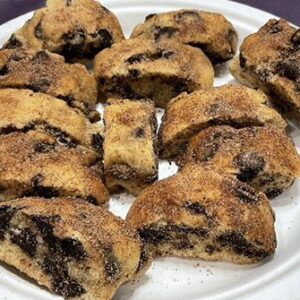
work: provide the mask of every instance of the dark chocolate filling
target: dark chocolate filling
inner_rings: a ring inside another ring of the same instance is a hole
[[[11,239],[10,237],[11,242],[19,246],[29,257],[33,257],[36,255],[37,247],[37,235],[30,230],[30,228],[25,228],[21,230],[19,231],[21,232],[15,233],[11,232]]]
[[[5,232],[7,231],[9,227],[9,223],[13,216],[17,210],[17,209],[7,205],[5,206],[1,206],[0,209],[0,241],[5,239],[4,238]]]
[[[240,255],[243,255],[251,259],[252,258],[262,259],[268,256],[270,254],[264,250],[256,248],[256,246],[246,240],[242,234],[237,232],[229,232],[221,235],[217,238],[217,240],[223,248],[224,247],[230,247],[236,253]]]

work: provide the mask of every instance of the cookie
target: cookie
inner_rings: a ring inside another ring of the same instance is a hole
[[[272,108],[268,106],[268,99],[264,93],[243,86],[235,85],[226,85],[208,90],[202,90],[196,91],[190,94],[183,93],[169,103],[163,118],[159,133],[160,155],[164,158],[169,158],[177,155],[181,150],[185,148],[185,145],[191,137],[200,131],[208,127],[216,125],[229,125],[237,128],[255,126],[273,125],[280,128],[285,128],[287,125],[283,118]]]
[[[32,129],[43,131],[56,137],[60,143],[65,144],[69,143],[82,145],[86,147],[92,148],[102,155],[103,128],[98,124],[91,124],[80,111],[70,108],[67,103],[59,99],[40,93],[35,93],[29,90],[5,89],[0,89],[0,134],[3,134],[16,131],[21,131],[25,132]]]
[[[226,126],[217,126],[205,129],[193,137],[190,141],[186,151],[179,159],[179,165],[181,168],[187,164],[192,163],[196,163],[213,169],[223,173],[227,173],[235,176],[241,181],[246,182],[258,191],[264,192],[269,198],[273,198],[292,185],[295,179],[300,176],[300,158],[291,139],[281,130],[275,127],[252,127],[240,129],[236,129]]]
[[[299,121],[300,113],[300,30],[292,26],[286,21],[282,19],[279,20],[271,19],[257,32],[246,37],[240,48],[240,55],[234,60],[230,66],[230,70],[233,76],[239,81],[249,86],[262,89],[271,96],[274,102],[282,111],[282,112]]]
[[[140,261],[142,245],[135,230],[122,220],[103,209],[89,204],[79,199],[69,198],[57,198],[50,200],[34,197],[0,203],[0,260],[24,273],[41,285],[46,287],[52,292],[65,298],[110,300],[121,285],[132,277],[136,271]]]
[[[101,180],[102,174],[101,170],[102,164],[97,153],[84,147],[73,144],[64,145],[57,143],[56,139],[49,135],[41,132],[34,131],[30,131],[26,133],[18,132],[0,136],[0,200],[10,200],[18,197],[31,196],[37,196],[47,198],[62,196],[80,197],[94,204],[104,204],[108,202],[109,198],[109,194]]]
[[[155,138],[157,124],[154,104],[149,101],[137,101],[114,99],[110,99],[107,106],[104,114],[105,132],[105,137],[103,146],[104,154],[104,164],[105,182],[108,189],[113,192],[119,191],[121,187],[135,195],[139,194],[142,190],[148,186],[156,180],[158,176],[158,161],[156,153],[156,136]]]
[[[226,261],[241,264],[256,263],[273,254],[276,247],[276,238],[274,228],[274,216],[269,201],[263,193],[258,193],[248,185],[237,180],[230,176],[225,176],[208,169],[204,169],[200,166],[188,165],[182,172],[154,184],[141,193],[128,213],[127,220],[138,232],[152,254],[158,256],[175,256],[189,258],[197,258],[215,261]]]
[[[113,43],[118,42],[124,39],[121,27],[117,18],[111,11],[101,5],[98,1],[90,0],[47,0],[47,7],[37,10],[31,19],[25,23],[21,29],[14,33],[4,46],[4,48],[31,48],[37,50],[46,50],[63,55],[67,61],[73,61],[85,59],[91,59],[100,51],[111,46]]]
[[[69,64],[65,63],[63,57],[45,51],[19,50],[2,50],[0,53],[0,88],[30,89],[36,92],[44,93],[64,100],[69,106],[81,109],[85,115],[89,117],[92,121],[97,121],[101,118],[96,110],[97,94],[97,84],[93,76],[87,71],[86,67],[80,64]]]
[[[140,37],[147,39],[152,39],[157,41],[170,40],[178,42],[199,48],[205,53],[214,64],[217,64],[229,60],[235,55],[237,46],[237,34],[232,24],[221,14],[196,10],[181,9],[176,11],[148,15],[143,23],[136,26],[131,35],[132,38]]]
[[[149,40],[139,39],[130,39],[128,40],[114,44],[110,49],[106,49],[96,56],[95,61],[95,75],[99,85],[100,97],[105,100],[110,97],[114,98],[141,99],[150,99],[154,101],[156,106],[165,108],[170,99],[185,91],[191,92],[197,89],[213,87],[214,71],[210,62],[200,49],[197,49],[190,46],[172,42],[157,42]]]

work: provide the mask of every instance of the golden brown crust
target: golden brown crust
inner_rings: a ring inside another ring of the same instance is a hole
[[[102,144],[103,128],[98,124],[91,124],[80,111],[71,108],[63,101],[54,97],[39,93],[35,93],[29,90],[4,89],[0,89],[0,133],[16,131],[26,131],[33,128],[38,130],[45,131],[54,136],[62,143],[71,141],[71,142],[92,148],[102,155]]]
[[[235,55],[237,44],[237,34],[231,23],[221,14],[196,10],[181,9],[180,10],[157,14],[152,14],[146,17],[145,22],[136,26],[132,33],[131,38],[141,37],[146,39],[165,40],[170,40],[179,42],[202,49],[212,62],[216,64],[230,59]]]
[[[300,44],[300,30],[292,26],[284,19],[277,20],[272,18],[257,32],[246,37],[240,48],[240,56],[233,61],[230,67],[231,72],[235,78],[246,85],[262,89],[266,92],[271,95],[274,101],[283,111],[298,119],[300,115],[300,56],[299,48]]]
[[[12,35],[11,39],[3,46],[6,48],[15,48],[20,47],[31,48],[37,50],[46,50],[63,55],[68,61],[72,61],[80,59],[90,59],[101,50],[110,46],[114,43],[124,39],[121,27],[117,18],[111,11],[101,5],[98,1],[90,0],[47,0],[47,7],[37,10],[32,18],[24,24],[22,28]]]
[[[276,245],[274,226],[274,216],[268,200],[263,193],[258,193],[248,185],[238,181],[232,177],[221,175],[211,170],[194,165],[188,165],[180,173],[154,184],[142,192],[130,210],[127,217],[128,222],[139,231],[142,238],[153,252],[160,255],[173,255],[184,257],[202,258],[208,260],[224,260],[242,264],[247,263],[255,263],[269,255],[273,255]]]
[[[236,176],[240,180],[249,184],[256,189],[265,193],[268,197],[272,197],[276,196],[291,185],[296,178],[300,176],[300,158],[291,139],[287,136],[285,132],[275,127],[253,127],[240,129],[236,129],[226,126],[218,126],[205,129],[193,137],[190,141],[186,151],[179,160],[180,167],[190,163],[196,163],[213,169],[223,173],[227,173]]]
[[[0,222],[0,259],[5,262],[15,267],[52,291],[65,297],[86,300],[97,299],[110,300],[119,286],[130,279],[137,270],[141,254],[142,247],[135,230],[124,221],[101,208],[93,206],[79,199],[69,198],[57,198],[50,200],[38,198],[25,198],[6,202],[0,204],[0,215],[7,223]]]
[[[281,128],[285,128],[287,124],[275,110],[268,106],[268,98],[262,92],[239,85],[226,85],[208,90],[202,90],[196,91],[190,94],[183,93],[170,102],[165,112],[159,134],[159,142],[161,149],[161,157],[168,158],[178,154],[182,146],[194,135],[202,129],[215,125],[228,125],[239,128],[241,127],[271,125]]]
[[[142,39],[130,39],[115,44],[109,49],[107,49],[98,54],[95,59],[95,75],[99,85],[100,94],[105,100],[109,97],[136,99],[151,99],[155,102],[156,106],[165,107],[168,101],[173,97],[184,91],[190,92],[197,89],[212,87],[214,78],[214,71],[210,62],[201,50],[183,44],[171,42],[158,42]]]
[[[112,191],[116,191],[121,187],[136,195],[142,190],[158,178],[158,160],[156,154],[156,140],[155,136],[156,130],[156,123],[155,108],[153,102],[110,99],[106,108],[104,115],[105,128],[104,153],[104,169],[106,186]]]
[[[9,50],[0,50],[0,76],[0,88],[30,89],[36,92],[41,92],[64,100],[69,106],[79,108],[83,113],[96,121],[100,119],[96,115],[95,109],[97,100],[97,83],[93,76],[87,71],[86,67],[80,64],[69,64],[65,63],[63,57],[44,51],[22,50]]]
[[[101,164],[99,160],[99,156],[92,150],[72,144],[62,145],[56,142],[56,139],[49,135],[41,132],[34,131],[30,131],[26,133],[18,132],[0,136],[0,180],[1,200],[11,199],[28,195],[32,196],[37,195],[43,197],[49,198],[57,196],[67,196],[80,197],[95,204],[104,204],[108,202],[109,198],[109,194],[101,180]]]

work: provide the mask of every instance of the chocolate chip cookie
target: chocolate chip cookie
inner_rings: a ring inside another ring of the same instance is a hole
[[[203,129],[215,125],[229,125],[237,128],[255,126],[273,125],[280,128],[284,128],[288,125],[283,118],[272,108],[268,106],[268,99],[264,93],[243,86],[235,85],[226,85],[208,90],[202,90],[196,91],[190,94],[183,93],[171,101],[167,107],[162,122],[159,133],[160,154],[162,158],[167,158],[178,155],[179,151],[184,149],[185,145],[191,137]]]
[[[295,179],[300,176],[300,158],[291,139],[281,130],[275,127],[253,127],[240,129],[236,129],[226,126],[218,126],[205,129],[193,137],[190,141],[186,151],[179,159],[180,168],[189,163],[195,163],[226,173],[236,176],[241,181],[246,182],[259,191],[263,191],[269,198],[273,198],[292,185]]]
[[[220,63],[229,60],[235,55],[237,46],[237,34],[232,24],[221,14],[196,10],[181,9],[181,10],[174,11],[157,14],[151,14],[146,17],[145,22],[136,26],[131,36],[132,38],[141,37],[147,39],[153,39],[157,41],[168,40],[176,41],[202,49],[214,64]]]
[[[201,50],[185,45],[168,41],[157,42],[143,39],[130,39],[128,40],[114,44],[110,49],[106,49],[96,56],[95,61],[95,75],[99,85],[100,95],[104,100],[110,97],[130,99],[152,99],[158,107],[165,107],[170,100],[182,92],[191,92],[198,89],[204,89],[213,87],[214,71],[209,59],[205,56]]]
[[[291,117],[300,120],[300,30],[292,26],[286,21],[282,19],[279,20],[271,19],[257,32],[246,37],[240,48],[240,55],[232,63],[230,67],[231,72],[237,80],[249,86],[261,88],[271,96],[275,104],[285,113]]]
[[[0,203],[0,260],[14,267],[33,279],[39,284],[46,287],[51,291],[66,298],[110,300],[120,286],[131,278],[137,270],[141,257],[142,245],[135,230],[122,220],[103,209],[89,204],[79,199],[71,198],[57,198],[50,200],[35,197]]]
[[[101,5],[98,1],[90,0],[47,0],[47,7],[37,10],[31,19],[24,24],[22,28],[13,34],[10,39],[4,46],[4,48],[17,48],[21,47],[30,48],[37,50],[46,50],[63,55],[67,61],[74,61],[84,59],[92,59],[94,55],[103,49],[109,47],[114,43],[124,39],[121,27],[117,18],[111,11]]]
[[[33,131],[26,132],[28,133],[18,132],[0,136],[0,200],[9,200],[17,197],[34,196],[49,198],[60,196],[65,196],[80,197],[94,204],[104,204],[108,202],[109,198],[109,194],[101,180],[102,174],[102,163],[97,153],[90,149],[74,144],[62,144],[50,135],[41,132]]]
[[[48,95],[33,92],[29,90],[4,89],[0,89],[0,134],[10,133],[16,131],[21,131],[25,132],[29,130],[33,129],[45,132],[55,137],[60,144],[78,144],[96,150],[102,157],[103,128],[98,123],[91,124],[80,111],[69,107],[66,102]]]
[[[157,124],[154,105],[152,101],[138,101],[110,99],[104,114],[105,132],[105,137],[103,146],[104,154],[104,165],[105,181],[106,185],[110,191],[117,191],[122,187],[134,195],[138,194],[157,179],[158,175],[158,161],[156,153],[156,130]]]
[[[256,263],[273,254],[276,247],[276,240],[274,228],[274,215],[268,199],[263,193],[257,193],[254,189],[230,176],[225,176],[208,169],[193,165],[188,165],[180,173],[156,183],[142,192],[137,199],[130,210],[127,217],[128,222],[138,230],[143,241],[147,244],[149,251],[158,256],[173,256],[218,261],[227,261],[240,264]]]
[[[30,89],[36,92],[44,93],[64,100],[69,106],[81,109],[85,115],[93,121],[99,121],[99,113],[95,111],[97,99],[97,84],[93,76],[87,71],[86,67],[80,64],[67,64],[61,56],[44,51],[22,50],[0,50],[0,88]]]

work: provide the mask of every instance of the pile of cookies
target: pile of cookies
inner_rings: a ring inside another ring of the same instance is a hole
[[[143,275],[157,256],[173,256],[227,261],[240,264],[258,263],[275,252],[276,238],[274,227],[275,216],[269,201],[288,188],[300,174],[300,158],[287,132],[286,117],[299,118],[300,106],[300,32],[283,20],[271,20],[258,31],[245,39],[241,46],[239,57],[233,59],[229,69],[234,77],[244,85],[226,85],[214,87],[214,67],[235,57],[238,37],[233,25],[221,14],[194,10],[181,10],[146,16],[144,23],[136,26],[129,39],[125,39],[117,17],[95,0],[48,0],[46,7],[38,10],[3,46],[0,54],[0,260],[13,266],[53,292],[66,298],[110,300],[123,283]],[[124,221],[107,211],[109,195],[123,190],[138,196]],[[179,168],[174,176],[158,181],[159,159],[175,160]],[[156,107],[166,110],[158,129]],[[100,101],[105,108],[103,118],[96,108]]]

